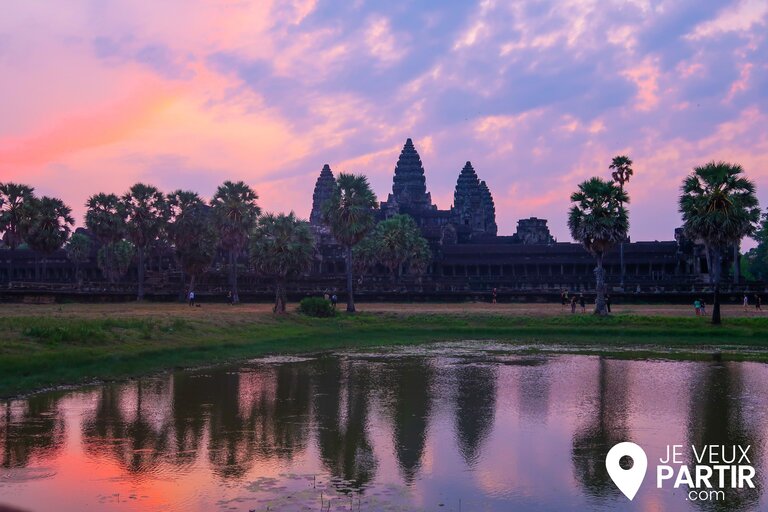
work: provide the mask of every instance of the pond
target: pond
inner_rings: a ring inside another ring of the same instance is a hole
[[[271,357],[228,367],[180,371],[137,380],[42,393],[0,405],[0,504],[32,511],[136,510],[235,511],[350,510],[354,511],[665,510],[767,510],[765,467],[768,426],[768,364],[614,359],[588,355],[520,352],[511,345],[469,341],[363,352],[343,352],[307,357]],[[753,488],[725,489],[724,498],[690,500],[686,488],[673,488],[671,479],[658,489],[655,468],[670,445],[683,445],[685,462],[691,462],[690,446],[748,446],[749,461],[756,471]],[[648,455],[648,472],[633,502],[627,499],[612,481],[604,464],[608,449],[623,440],[639,444]]]

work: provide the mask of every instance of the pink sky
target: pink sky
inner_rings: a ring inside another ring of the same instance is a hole
[[[450,208],[455,181],[466,160],[471,160],[481,179],[487,180],[495,199],[500,233],[511,234],[519,217],[545,217],[558,240],[570,240],[566,226],[567,198],[579,182],[593,175],[609,176],[610,157],[624,152],[634,160],[636,174],[629,186],[633,240],[671,239],[679,220],[676,205],[677,187],[693,166],[715,158],[741,163],[757,185],[762,205],[768,205],[768,4],[767,0],[705,1],[697,0],[604,2],[595,0],[519,2],[371,2],[166,0],[162,2],[77,0],[72,2],[16,2],[4,8],[0,29],[0,179],[28,182],[42,194],[58,195],[71,205],[81,226],[84,202],[93,192],[123,192],[135,181],[151,182],[165,191],[193,188],[207,198],[224,179],[245,180],[257,190],[263,209],[308,215],[314,181],[325,162],[334,170],[367,173],[380,199],[386,199],[399,149],[412,136],[425,164],[428,187],[439,207]]]

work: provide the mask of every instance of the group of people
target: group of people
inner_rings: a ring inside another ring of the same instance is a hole
[[[324,298],[326,301],[330,301],[333,308],[334,309],[336,309],[338,301],[338,297],[335,293],[331,294],[327,291],[324,294]]]
[[[695,315],[698,316],[706,316],[706,304],[704,300],[702,299],[698,298],[694,300]]]
[[[762,300],[760,294],[754,293],[754,305],[756,311],[762,311],[761,306]],[[745,293],[743,297],[743,305],[744,311],[747,311],[749,306],[749,299],[748,294]]]
[[[586,313],[586,299],[583,293],[579,293],[578,295],[574,294],[569,298],[569,292],[566,290],[561,290],[561,308],[564,309],[569,303],[572,314],[576,313],[577,305],[581,308],[582,313]],[[610,295],[606,293],[604,297],[607,312],[611,313],[611,299]]]

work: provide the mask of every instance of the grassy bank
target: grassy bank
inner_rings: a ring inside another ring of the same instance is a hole
[[[713,351],[722,351],[724,358],[768,361],[768,317],[729,318],[722,327],[713,327],[705,319],[643,314],[637,310],[625,311],[604,319],[586,315],[556,314],[558,309],[550,309],[548,314],[532,316],[529,310],[501,310],[469,308],[441,313],[439,308],[412,306],[402,309],[370,307],[367,312],[351,316],[343,314],[333,319],[314,319],[294,314],[276,318],[263,308],[216,306],[186,309],[176,305],[128,305],[104,307],[79,305],[44,309],[6,309],[0,316],[0,397],[53,385],[144,374],[169,368],[227,362],[271,353],[314,352],[328,349],[465,339],[488,340],[558,345],[589,353],[604,353],[618,357],[639,357],[710,358]]]

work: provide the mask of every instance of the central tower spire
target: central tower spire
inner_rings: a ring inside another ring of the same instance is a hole
[[[412,141],[409,137],[404,145],[395,168],[393,181],[392,194],[389,195],[388,202],[397,204],[407,209],[433,209],[430,195],[427,191],[424,170],[421,160]]]

